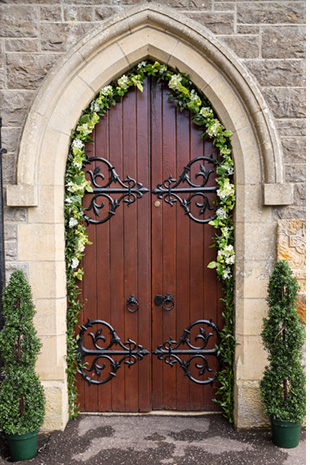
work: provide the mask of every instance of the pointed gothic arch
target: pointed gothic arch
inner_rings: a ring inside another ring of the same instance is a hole
[[[284,184],[281,148],[272,116],[253,78],[237,58],[204,27],[186,18],[186,26],[182,15],[163,7],[147,4],[129,10],[113,18],[82,38],[77,45],[63,56],[49,74],[37,95],[29,113],[21,139],[17,172],[17,184],[7,186],[7,205],[13,207],[28,207],[28,221],[18,226],[18,261],[28,263],[30,281],[36,301],[38,316],[38,331],[43,343],[43,351],[38,363],[38,370],[44,382],[48,400],[55,405],[47,410],[46,429],[63,429],[67,420],[65,357],[65,324],[66,304],[63,209],[64,175],[71,131],[76,125],[81,113],[101,87],[128,70],[142,59],[150,57],[189,73],[194,83],[209,99],[226,128],[233,131],[232,142],[236,173],[237,206],[236,211],[236,332],[239,343],[236,361],[236,423],[238,427],[246,427],[250,418],[251,424],[261,425],[263,421],[258,391],[258,380],[264,364],[264,357],[259,341],[258,324],[253,326],[250,321],[256,308],[260,305],[263,309],[268,272],[275,254],[275,223],[272,218],[270,205],[288,205],[292,200],[292,185]],[[48,328],[40,323],[48,312],[52,324]],[[253,227],[257,233],[253,238]],[[42,285],[42,274],[45,278]]]

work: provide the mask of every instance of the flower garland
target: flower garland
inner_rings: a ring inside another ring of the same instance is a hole
[[[78,369],[77,340],[74,332],[82,306],[79,287],[76,280],[82,280],[83,272],[80,263],[85,247],[89,242],[83,217],[82,200],[85,192],[92,192],[90,182],[85,179],[82,164],[85,159],[85,143],[91,139],[90,135],[102,116],[126,94],[131,86],[135,86],[143,93],[143,80],[148,76],[155,76],[160,81],[166,81],[171,91],[168,98],[174,101],[181,111],[187,109],[191,111],[193,121],[202,128],[202,137],[212,138],[214,146],[219,148],[221,159],[217,166],[218,206],[215,219],[209,223],[216,228],[216,232],[213,245],[218,248],[217,260],[207,266],[216,269],[224,291],[224,327],[221,333],[221,342],[220,353],[224,367],[218,378],[220,386],[217,392],[221,397],[215,401],[222,406],[226,418],[233,422],[233,368],[235,341],[234,334],[234,288],[233,267],[235,260],[234,245],[234,227],[232,217],[235,201],[235,190],[231,178],[234,172],[230,141],[231,131],[225,129],[215,114],[209,101],[197,91],[189,76],[176,69],[177,73],[160,62],[142,61],[129,72],[113,83],[102,88],[83,113],[76,128],[72,133],[72,139],[65,180],[65,224],[67,287],[68,308],[67,317],[67,369],[70,418],[76,417],[78,410],[76,405],[77,391],[75,384],[75,376]]]

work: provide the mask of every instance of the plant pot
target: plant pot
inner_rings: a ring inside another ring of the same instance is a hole
[[[293,448],[298,447],[301,428],[301,423],[293,423],[288,421],[284,421],[271,418],[272,435],[272,439],[273,443],[279,447],[284,448]]]
[[[34,432],[31,432],[20,435],[16,434],[7,434],[6,437],[8,443],[10,455],[12,461],[21,461],[30,459],[36,456],[37,452],[37,447],[38,431]]]

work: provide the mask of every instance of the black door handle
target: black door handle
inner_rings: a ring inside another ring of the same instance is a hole
[[[167,311],[171,311],[174,307],[175,304],[173,296],[172,296],[168,293],[167,292],[165,296],[160,295],[156,295],[154,299],[154,302],[156,306],[161,306]]]

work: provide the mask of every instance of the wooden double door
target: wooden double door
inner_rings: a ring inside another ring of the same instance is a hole
[[[215,229],[206,222],[214,213],[214,202],[216,198],[215,167],[212,159],[218,156],[217,150],[210,141],[202,141],[199,129],[192,123],[190,112],[180,112],[168,98],[168,90],[164,84],[148,79],[145,83],[143,93],[133,89],[99,121],[92,135],[93,142],[87,144],[88,162],[85,167],[86,177],[91,181],[94,192],[84,196],[84,208],[91,245],[86,248],[83,264],[85,272],[81,291],[86,306],[80,317],[80,350],[83,367],[78,378],[79,402],[83,411],[145,412],[158,409],[179,410],[217,410],[218,406],[213,402],[216,374],[220,367],[216,346],[219,342],[216,325],[221,328],[220,286],[215,271],[207,268],[207,264],[216,258],[216,248],[210,248]]]

